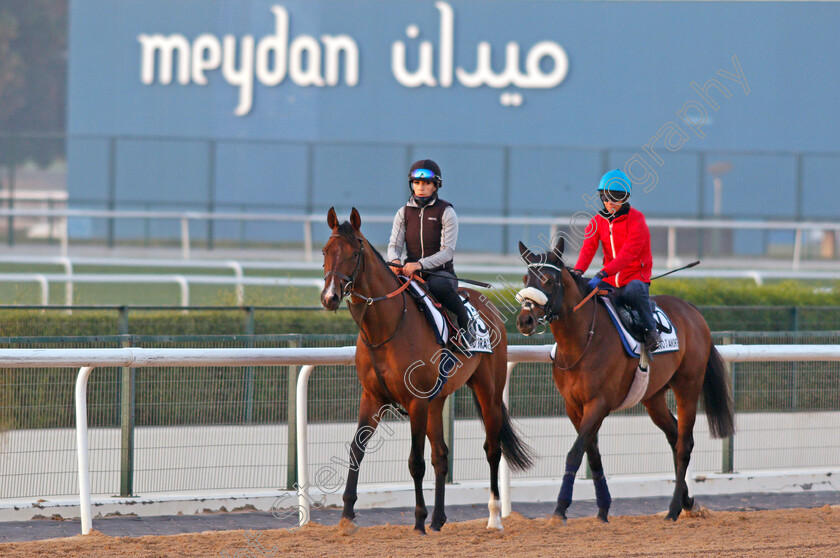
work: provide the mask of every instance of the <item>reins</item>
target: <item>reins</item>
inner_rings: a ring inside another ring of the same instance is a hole
[[[345,285],[341,289],[342,295],[347,297],[348,308],[352,310],[351,305],[364,304],[358,320],[353,316],[359,328],[361,337],[365,345],[371,350],[379,348],[394,338],[400,330],[405,319],[407,308],[404,292],[412,280],[411,278],[395,290],[385,295],[376,297],[367,297],[355,291],[355,284],[358,273],[362,270],[365,258],[364,249],[364,238],[356,237],[359,242],[359,249],[352,254],[356,261],[356,266],[350,276],[331,270],[326,272],[325,277],[333,275],[345,281]],[[399,323],[391,335],[380,343],[372,343],[364,331],[363,322],[365,315],[370,306],[377,302],[393,298],[402,294],[403,308]],[[361,302],[352,302],[353,297],[361,299]],[[330,237],[344,238],[340,235],[334,234]]]
[[[582,307],[597,294],[608,292],[600,289],[594,289],[575,306],[572,310],[561,313],[554,313],[551,308],[558,286],[562,277],[562,269],[551,264],[543,263],[528,264],[528,267],[549,267],[559,272],[560,274],[554,287],[544,306],[547,310],[544,314],[544,318],[545,322],[550,323],[575,312]],[[555,355],[552,361],[553,365],[562,371],[568,370],[578,365],[585,355],[594,337],[594,328],[597,315],[597,303],[593,301],[593,310],[592,319],[589,330],[586,343],[579,357],[572,365],[565,367],[559,366],[556,359],[559,348],[555,351]],[[530,310],[533,314],[533,305]]]
[[[555,352],[555,356],[552,360],[554,366],[556,366],[559,370],[564,371],[568,370],[576,366],[583,358],[594,336],[594,327],[597,314],[597,303],[593,302],[593,309],[592,322],[591,322],[588,334],[588,338],[579,358],[571,365],[566,367],[560,367],[557,362],[556,357],[559,352],[559,345]],[[593,296],[597,289],[595,289],[571,312],[573,312]]]

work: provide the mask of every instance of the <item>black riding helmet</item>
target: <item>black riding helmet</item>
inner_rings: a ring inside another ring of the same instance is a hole
[[[424,159],[416,161],[412,164],[408,175],[409,185],[411,190],[411,182],[415,180],[421,180],[434,182],[437,188],[442,187],[442,181],[440,169],[435,161],[428,159]]]

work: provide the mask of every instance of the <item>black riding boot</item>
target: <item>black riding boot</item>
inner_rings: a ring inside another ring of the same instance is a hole
[[[474,339],[473,335],[469,327],[469,320],[468,313],[464,304],[457,292],[457,279],[453,274],[451,277],[429,276],[426,281],[430,290],[437,300],[456,315],[459,329],[463,334],[461,344],[467,347],[472,346]]]
[[[645,349],[649,354],[656,350],[660,342],[660,337],[658,329],[650,307],[648,284],[638,280],[634,280],[627,284],[622,290],[621,296],[626,302],[630,306],[638,313],[645,331],[644,338],[644,345]]]

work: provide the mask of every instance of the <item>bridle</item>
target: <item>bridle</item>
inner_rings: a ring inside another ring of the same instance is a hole
[[[528,268],[538,268],[547,267],[559,272],[555,280],[551,292],[547,295],[547,299],[545,303],[541,305],[544,311],[543,316],[537,319],[535,318],[538,323],[549,323],[566,315],[571,312],[563,312],[562,314],[554,310],[554,303],[559,291],[562,302],[562,269],[552,264],[544,263],[532,263],[527,265]],[[523,302],[523,306],[533,314],[534,304],[538,305],[534,300],[527,299]]]
[[[362,340],[369,349],[376,349],[393,339],[399,331],[405,319],[407,308],[404,291],[411,282],[411,278],[393,292],[377,297],[367,297],[355,291],[355,283],[358,275],[364,266],[364,246],[365,240],[357,235],[355,239],[359,242],[359,248],[353,252],[352,256],[356,261],[353,271],[349,276],[334,270],[325,271],[325,277],[335,276],[344,283],[341,287],[341,299],[347,297],[348,308],[351,305],[364,304],[361,314],[358,319],[354,317],[360,330]],[[403,308],[400,321],[392,334],[382,342],[374,344],[369,341],[362,325],[366,313],[369,307],[376,302],[393,298],[401,293],[403,297]],[[346,238],[338,234],[332,234],[329,238]],[[360,302],[353,302],[354,297],[360,299]]]
[[[359,249],[353,252],[351,257],[355,259],[356,263],[353,271],[350,276],[333,270],[327,270],[324,277],[336,276],[340,280],[345,282],[341,287],[341,298],[351,295],[359,296],[354,292],[356,277],[363,267],[364,259],[364,243],[363,239],[359,237],[355,237],[359,242]],[[340,235],[336,234],[332,234],[329,238],[345,238]]]
[[[549,323],[574,312],[580,308],[595,292],[595,291],[588,296],[579,304],[573,308],[561,313],[554,310],[554,301],[558,292],[562,292],[562,269],[552,264],[544,263],[531,263],[526,266],[532,268],[548,267],[558,272],[558,276],[555,279],[554,285],[545,303],[541,305],[544,311],[543,316],[539,318],[535,318],[538,323]],[[593,310],[592,319],[589,330],[587,341],[578,359],[572,364],[568,366],[562,367],[557,363],[556,357],[559,352],[559,348],[555,351],[555,355],[552,361],[553,365],[563,372],[574,367],[582,360],[588,349],[594,336],[594,329],[597,313],[597,303],[593,300]],[[535,305],[540,305],[531,299],[525,299],[522,304],[524,310],[528,310],[534,318],[533,311]]]

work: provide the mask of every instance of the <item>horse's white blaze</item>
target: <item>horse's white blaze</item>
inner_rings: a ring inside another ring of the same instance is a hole
[[[494,498],[492,493],[488,504],[489,514],[487,529],[495,529],[501,531],[503,530],[501,519],[501,510],[502,508],[500,500]]]
[[[331,298],[333,296],[337,296],[337,294],[335,286],[337,281],[333,278],[328,284],[325,289],[323,295],[325,299]]]
[[[538,289],[534,287],[527,287],[520,290],[516,295],[516,300],[521,303],[528,301],[532,301],[539,305],[544,305],[549,301],[546,295]]]

